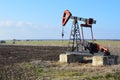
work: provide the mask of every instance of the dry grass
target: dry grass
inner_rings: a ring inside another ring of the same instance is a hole
[[[59,64],[59,62],[43,61],[37,60],[39,61],[33,61],[29,63],[24,62],[20,64],[16,63],[18,64],[10,65],[3,68],[5,69],[0,70],[0,80],[111,80],[109,79],[114,80],[119,80],[120,78],[120,65],[107,66],[103,67],[94,67],[90,64],[75,63],[67,64]]]
[[[60,62],[48,61],[35,60],[30,62],[16,63],[11,65],[7,65],[4,67],[0,68],[0,80],[120,80],[120,64],[116,65],[108,66],[98,67],[94,67],[90,64],[92,63],[84,64],[86,63],[78,63],[62,64],[58,63]],[[120,56],[120,41],[98,41],[96,42],[110,49],[111,53],[112,54],[116,54]],[[53,45],[57,44],[58,45],[62,43],[55,42],[51,42],[52,46]],[[38,45],[40,45],[45,44],[43,45],[48,45],[48,43],[45,43],[43,42]],[[66,45],[66,41],[65,44],[63,45]],[[50,46],[50,43],[49,44]],[[119,60],[120,62],[120,59]]]
[[[20,41],[15,41],[15,42],[14,46],[15,44],[18,45],[34,45],[47,46],[67,46],[68,45],[68,41],[67,40],[61,41],[63,40],[49,40],[51,41],[47,40],[46,41],[42,40],[34,41],[35,40],[31,41],[28,41],[22,40]],[[6,40],[6,44],[12,45],[13,43],[13,41],[12,40],[8,40],[7,42]]]

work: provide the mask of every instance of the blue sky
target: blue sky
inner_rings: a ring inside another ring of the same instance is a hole
[[[97,23],[93,25],[94,38],[99,39],[120,39],[120,33],[119,35],[120,29],[120,0],[0,0],[0,40],[9,39],[61,39],[62,24],[61,23],[64,10],[68,9],[72,14],[72,15],[81,17],[88,18],[90,17],[95,19],[97,22]],[[71,28],[72,20],[69,20],[64,29],[65,34],[64,39],[69,39],[70,32]],[[86,38],[91,38],[90,35],[90,30],[88,29],[84,29],[85,37]],[[80,21],[79,24],[81,23]]]

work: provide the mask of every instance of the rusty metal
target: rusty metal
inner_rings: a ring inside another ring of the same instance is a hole
[[[106,55],[110,55],[109,49],[106,48],[96,43],[94,43],[94,40],[92,28],[92,24],[96,24],[96,20],[95,20],[92,18],[87,18],[89,19],[80,17],[72,16],[72,14],[69,10],[65,10],[62,18],[62,26],[65,26],[69,19],[73,19],[72,27],[68,46],[68,51],[73,52],[75,52],[80,53],[78,52],[82,53],[81,52],[85,53],[86,51],[92,54],[100,52],[102,52]],[[83,28],[83,27],[90,28],[91,32],[92,42],[89,42],[85,41],[84,37]],[[78,21],[82,21],[85,23],[80,24],[81,27],[81,34],[80,34],[80,30],[79,28]],[[63,32],[62,34],[62,38],[64,36]],[[82,34],[82,37],[81,39],[81,35]]]

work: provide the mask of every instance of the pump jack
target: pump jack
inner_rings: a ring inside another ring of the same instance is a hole
[[[92,28],[92,24],[96,24],[96,20],[95,20],[92,18],[87,18],[89,19],[75,16],[72,16],[72,14],[69,10],[65,10],[63,14],[62,21],[62,26],[65,26],[67,23],[69,19],[73,19],[72,27],[70,35],[69,44],[68,43],[68,48],[67,52],[71,53],[73,52],[77,54],[82,53],[80,54],[89,53],[93,55],[96,53],[100,54],[99,53],[99,52],[102,53],[104,54],[102,55],[110,55],[109,49],[106,48],[102,46],[97,43],[94,42],[94,40]],[[92,42],[89,42],[84,39],[83,27],[84,28],[90,28],[91,32],[92,40]],[[80,35],[80,31],[78,21],[82,21],[85,23],[81,24],[80,23],[81,29],[81,33]],[[62,33],[62,38],[64,35],[64,33]],[[81,39],[81,34],[82,34],[82,38]]]

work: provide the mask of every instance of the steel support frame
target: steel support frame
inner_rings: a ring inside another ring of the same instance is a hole
[[[68,46],[68,50],[66,51],[68,51],[75,52],[73,51],[79,52],[81,48],[80,49],[81,42],[81,38],[80,31],[77,19],[73,19],[73,21],[71,31],[69,42]]]

